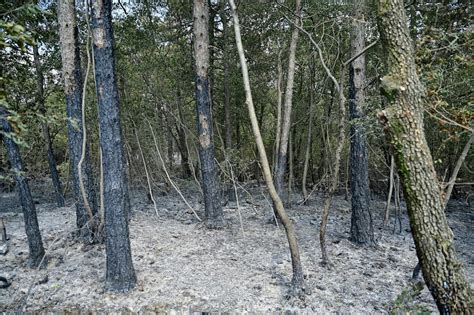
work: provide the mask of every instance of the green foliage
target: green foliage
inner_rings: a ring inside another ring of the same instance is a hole
[[[426,315],[431,314],[431,311],[423,305],[416,304],[416,300],[420,295],[424,287],[424,282],[419,282],[408,286],[402,290],[402,291],[393,302],[390,308],[390,314],[394,315],[405,314],[411,314]]]

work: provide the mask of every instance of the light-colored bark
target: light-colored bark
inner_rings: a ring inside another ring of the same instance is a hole
[[[277,191],[281,198],[283,198],[284,186],[284,178],[286,170],[286,166],[288,157],[288,144],[291,125],[291,119],[293,95],[294,77],[295,73],[296,53],[297,44],[299,35],[299,31],[298,27],[301,23],[301,0],[296,0],[295,16],[294,26],[292,33],[289,51],[289,55],[287,76],[284,102],[281,126],[281,135],[278,154],[278,158],[275,173],[275,184]]]
[[[423,117],[424,89],[416,71],[413,46],[409,33],[403,0],[378,0],[378,25],[383,45],[383,49],[386,53],[387,73],[381,80],[381,88],[388,101],[387,107],[378,115],[388,138],[392,146],[404,193],[412,232],[425,281],[437,305],[439,312],[443,314],[469,314],[474,308],[473,295],[455,251],[453,241],[453,234],[446,219],[440,186],[438,182],[431,154],[424,133]]]
[[[289,244],[292,262],[293,272],[292,284],[295,292],[301,292],[303,285],[303,274],[298,245],[296,235],[293,224],[285,211],[282,201],[275,188],[273,181],[270,167],[257,119],[253,102],[246,60],[242,43],[240,30],[239,19],[236,10],[236,6],[233,0],[229,0],[232,12],[236,42],[240,60],[241,66],[247,105],[253,132],[256,140],[263,176],[270,195],[273,201],[274,207],[284,226]]]

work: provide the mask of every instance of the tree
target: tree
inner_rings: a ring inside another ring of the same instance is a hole
[[[68,122],[68,143],[73,186],[76,200],[76,224],[81,236],[87,238],[91,236],[91,228],[87,223],[91,221],[91,217],[97,213],[97,204],[93,178],[91,173],[92,171],[89,154],[89,146],[86,144],[82,166],[82,174],[79,173],[79,164],[82,155],[83,135],[83,131],[86,127],[83,123],[82,115],[83,83],[81,67],[80,52],[78,40],[78,33],[74,0],[60,0],[58,3],[58,17],[62,64],[62,73],[66,98],[66,107]],[[87,197],[84,199],[81,192],[80,178],[81,174],[85,183]]]
[[[295,68],[296,56],[296,51],[299,32],[298,25],[300,25],[301,4],[301,0],[296,0],[296,6],[294,14],[295,16],[295,25],[292,33],[289,51],[287,82],[285,93],[285,100],[284,100],[280,140],[279,149],[277,157],[277,161],[275,171],[275,186],[280,198],[283,198],[284,186],[284,178],[288,156],[288,143],[291,125],[292,100],[293,92]]]
[[[264,179],[268,190],[274,204],[276,212],[285,228],[287,238],[289,245],[293,271],[292,284],[293,293],[297,294],[301,294],[304,285],[303,272],[297,239],[293,224],[287,214],[284,208],[283,203],[275,188],[268,160],[255,111],[250,84],[246,60],[242,43],[240,32],[239,18],[236,10],[236,6],[233,0],[228,0],[231,8],[234,25],[235,38],[240,60],[244,85],[246,101],[251,122],[253,132],[256,142]]]
[[[410,224],[424,278],[440,312],[444,314],[468,314],[474,307],[473,295],[460,263],[457,259],[453,243],[453,234],[448,224],[444,211],[441,188],[438,182],[431,154],[424,133],[423,109],[424,89],[416,71],[413,46],[410,37],[403,0],[378,0],[378,26],[386,56],[387,73],[382,79],[381,88],[387,99],[387,106],[379,115],[388,140],[392,146],[401,180],[410,220]]]
[[[64,198],[62,194],[62,187],[58,172],[57,167],[56,161],[54,155],[52,141],[48,124],[46,121],[43,121],[41,126],[45,143],[47,154],[47,159],[52,181],[56,196],[57,204],[60,208],[64,206]],[[38,45],[33,45],[33,54],[35,67],[37,78],[37,99],[38,105],[40,112],[46,120],[46,111],[44,99],[44,79],[42,67],[38,50]]]
[[[368,152],[366,136],[366,132],[362,120],[364,119],[365,95],[364,89],[365,85],[365,54],[361,54],[360,56],[351,62],[349,69],[349,109],[351,122],[350,131],[350,172],[351,194],[351,207],[352,211],[351,222],[351,240],[356,243],[361,244],[374,244],[374,233],[372,219],[370,209],[370,199],[368,165]],[[365,21],[364,10],[365,1],[359,0],[354,2],[354,14],[352,22],[351,47],[351,55],[355,56],[364,49],[365,43],[365,29],[364,25]]]
[[[11,165],[13,170],[24,219],[29,251],[28,265],[32,268],[39,266],[43,260],[45,253],[39,228],[35,205],[30,190],[27,179],[24,173],[24,169],[19,148],[14,139],[15,136],[11,125],[8,119],[9,113],[4,107],[0,106],[0,119],[2,130],[3,141],[6,147]]]
[[[102,165],[104,172],[103,182],[106,242],[106,290],[120,292],[127,292],[136,286],[136,277],[131,256],[131,249],[129,236],[128,217],[130,210],[124,160],[124,155],[120,115],[120,105],[115,68],[114,49],[114,40],[112,24],[112,0],[92,1],[92,29],[94,60],[95,64],[96,94],[97,94],[100,138],[100,146],[102,153]]]
[[[215,163],[215,152],[213,138],[213,124],[211,108],[211,98],[208,73],[209,69],[209,9],[207,0],[195,0],[193,14],[194,52],[196,76],[195,81],[196,108],[197,110],[197,125],[199,141],[199,156],[201,163],[201,168],[202,184],[206,218],[208,228],[223,228],[223,214],[217,178],[217,171]]]

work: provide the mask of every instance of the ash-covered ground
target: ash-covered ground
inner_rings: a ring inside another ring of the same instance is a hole
[[[402,231],[393,233],[393,210],[389,226],[385,230],[381,230],[385,201],[372,200],[373,217],[378,246],[364,248],[353,245],[348,239],[350,227],[350,204],[340,196],[335,197],[331,210],[327,236],[329,256],[333,266],[329,269],[321,265],[319,241],[319,226],[324,196],[315,192],[306,205],[298,205],[299,195],[294,194],[294,205],[288,211],[295,224],[301,251],[307,294],[302,298],[288,297],[291,275],[291,266],[286,238],[283,228],[267,223],[273,212],[263,187],[254,187],[241,191],[238,210],[233,203],[224,207],[227,227],[222,230],[209,230],[193,216],[177,193],[157,197],[158,217],[152,204],[148,204],[145,192],[134,191],[132,201],[133,214],[130,223],[132,254],[138,281],[136,289],[126,294],[112,294],[104,291],[105,271],[105,245],[88,245],[74,239],[75,209],[70,200],[67,207],[57,208],[45,194],[36,192],[38,219],[49,262],[44,270],[30,270],[26,265],[28,253],[22,215],[14,193],[0,195],[0,214],[4,219],[10,240],[10,250],[6,256],[0,256],[0,275],[12,281],[9,288],[0,290],[0,311],[117,312],[236,312],[264,313],[289,311],[299,313],[388,313],[396,307],[417,307],[436,312],[436,308],[427,289],[414,299],[401,299],[412,285],[410,277],[417,260],[406,214],[402,213]],[[449,222],[454,231],[458,255],[464,263],[466,274],[472,286],[474,280],[474,210],[462,202],[452,201],[448,214]],[[182,192],[201,217],[203,212],[199,192],[188,185]]]

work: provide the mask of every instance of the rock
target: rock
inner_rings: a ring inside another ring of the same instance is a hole
[[[35,283],[38,284],[44,284],[48,282],[49,280],[48,274],[46,273],[44,273],[40,275],[38,279],[40,279]]]
[[[7,242],[3,242],[5,243],[0,244],[0,255],[6,255],[8,253],[9,249],[9,243]]]

